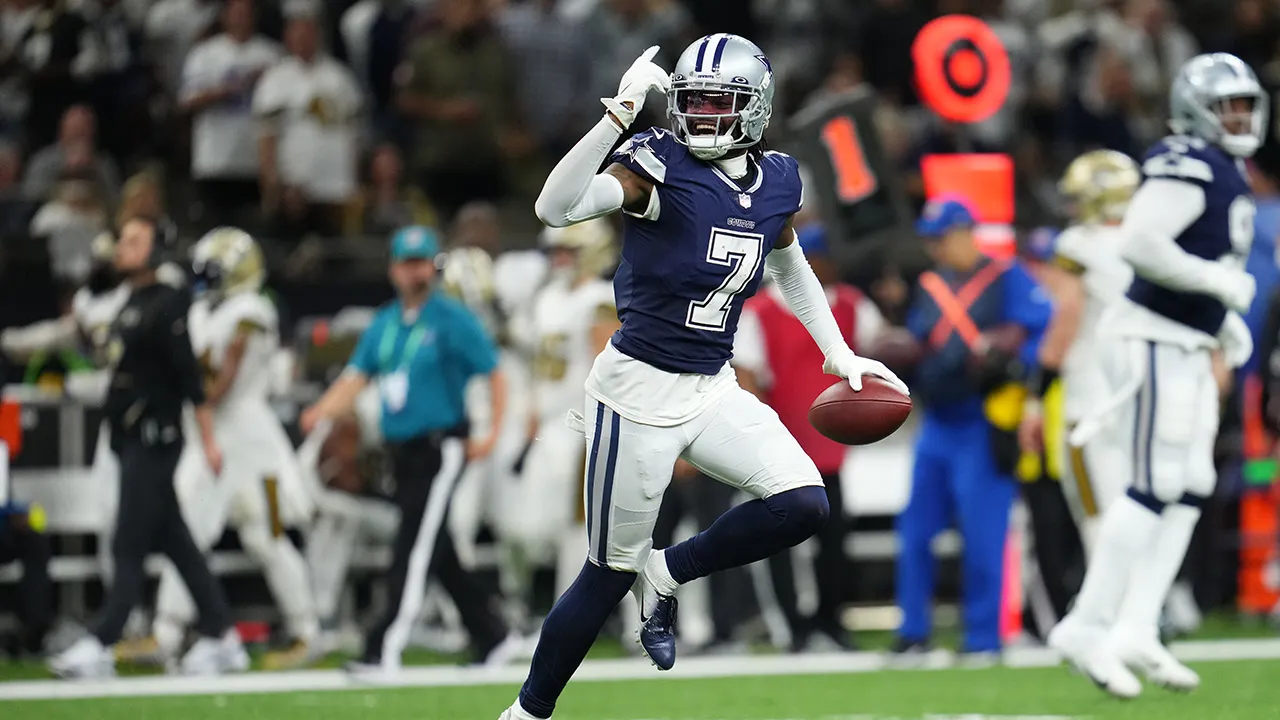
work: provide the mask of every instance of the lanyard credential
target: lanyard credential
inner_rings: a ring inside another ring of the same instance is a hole
[[[389,327],[383,331],[380,343],[379,356],[379,365],[383,372],[407,371],[425,338],[426,332],[425,324],[420,318],[411,331],[401,351],[399,360],[394,368],[389,365],[396,338],[398,334],[398,328]]]

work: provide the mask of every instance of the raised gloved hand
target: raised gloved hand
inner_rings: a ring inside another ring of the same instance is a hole
[[[847,379],[854,391],[862,390],[862,377],[868,375],[882,378],[905,394],[909,394],[909,389],[895,374],[879,361],[859,356],[847,347],[836,349],[827,355],[823,367],[825,373],[838,376]]]
[[[642,108],[647,94],[653,90],[668,92],[670,85],[670,74],[652,61],[660,46],[652,46],[643,53],[622,76],[617,96],[613,98],[601,98],[602,102],[624,130],[630,126]]]

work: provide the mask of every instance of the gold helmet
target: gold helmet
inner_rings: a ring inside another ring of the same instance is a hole
[[[265,280],[265,262],[260,246],[248,233],[234,227],[220,227],[209,232],[196,243],[192,252],[192,264],[198,292],[211,293],[218,295],[259,292]]]
[[[1072,215],[1078,223],[1117,222],[1121,220],[1129,202],[1141,181],[1139,167],[1128,155],[1112,150],[1095,150],[1077,157],[1068,167],[1059,185],[1059,191],[1070,200],[1073,206]]]
[[[617,262],[613,226],[605,218],[597,218],[562,228],[545,228],[542,234],[542,244],[548,249],[567,249],[575,252],[575,279],[599,277]]]

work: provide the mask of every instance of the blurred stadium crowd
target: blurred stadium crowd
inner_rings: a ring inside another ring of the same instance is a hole
[[[780,84],[768,142],[784,150],[794,141],[786,119],[827,97],[865,85],[876,92],[875,120],[885,152],[915,209],[925,202],[919,159],[927,153],[1004,152],[1015,158],[1018,228],[1059,224],[1066,213],[1056,186],[1065,163],[1085,150],[1104,147],[1135,155],[1164,133],[1169,80],[1184,61],[1201,51],[1231,51],[1256,68],[1267,89],[1280,92],[1280,2],[1269,0],[477,0],[3,0],[0,24],[0,326],[17,326],[58,315],[90,271],[93,237],[135,214],[167,214],[190,239],[217,225],[237,225],[260,237],[272,272],[271,286],[285,316],[335,315],[342,307],[375,304],[391,296],[383,278],[387,235],[401,225],[437,226],[450,241],[491,250],[530,248],[540,230],[531,205],[550,167],[600,115],[599,98],[613,95],[619,75],[646,46],[661,45],[658,63],[669,68],[679,50],[704,32],[730,32],[753,39],[769,53]],[[913,87],[911,41],[929,18],[952,13],[975,14],[993,28],[1009,52],[1014,77],[1008,100],[995,117],[966,127],[947,123],[920,104]],[[901,323],[913,270],[887,253],[870,266],[844,268],[894,324]],[[1280,148],[1271,135],[1251,167],[1261,207],[1280,201]],[[713,640],[728,640],[750,608],[717,614]],[[1258,242],[1271,249],[1278,227],[1273,213],[1260,213]],[[637,127],[666,123],[661,103],[653,102]],[[731,576],[711,591],[728,602],[741,597]],[[1200,604],[1225,601],[1221,570]],[[343,466],[333,482],[359,485],[355,462]],[[717,506],[732,498],[689,498],[672,501]],[[357,442],[341,432],[332,443]],[[1226,447],[1226,463],[1241,451]],[[909,233],[895,240],[915,247]],[[354,447],[332,453],[355,457]]]

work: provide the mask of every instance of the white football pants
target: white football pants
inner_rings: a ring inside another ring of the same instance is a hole
[[[750,393],[736,385],[699,414],[682,424],[666,427],[639,424],[626,419],[602,403],[588,396],[584,416],[587,453],[584,495],[587,520],[589,558],[597,564],[621,571],[638,572],[644,565],[652,548],[652,531],[677,458],[683,458],[710,477],[740,489],[757,499],[802,487],[824,485],[818,470],[771,408]]]

